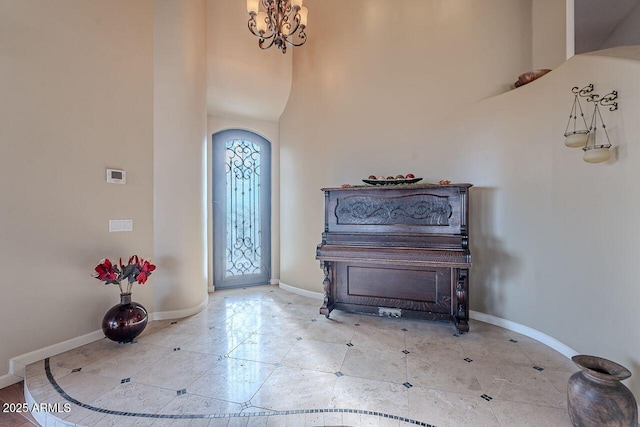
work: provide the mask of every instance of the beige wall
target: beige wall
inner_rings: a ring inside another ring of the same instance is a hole
[[[634,61],[601,56],[576,56],[546,77],[516,91],[480,103],[462,112],[468,117],[466,130],[453,131],[449,125],[443,126],[453,145],[466,152],[462,165],[473,165],[481,155],[482,162],[476,171],[468,174],[478,187],[472,195],[472,234],[474,262],[472,273],[472,308],[526,325],[552,336],[580,353],[599,355],[616,361],[630,368],[634,375],[628,383],[637,396],[640,391],[640,341],[629,326],[627,313],[633,313],[640,291],[634,280],[637,252],[636,243],[640,234],[640,224],[635,218],[640,205],[635,183],[640,177],[636,164],[640,159],[633,136],[640,131],[636,117],[640,112],[639,55],[636,51]],[[603,112],[615,150],[615,158],[607,163],[594,165],[582,161],[582,151],[564,147],[562,134],[566,126],[566,113],[572,101],[571,86],[593,82],[601,95],[616,88],[621,94],[619,112]],[[479,132],[481,141],[488,149],[481,153],[465,141]]]
[[[208,84],[207,91],[208,113],[215,116],[243,118],[254,121],[277,123],[288,99],[291,86],[292,66],[292,57],[291,50],[283,55],[276,47],[263,51],[258,46],[258,39],[250,33],[247,27],[248,16],[245,0],[207,0],[207,34]]]
[[[155,290],[157,310],[163,312],[180,312],[167,315],[171,317],[180,314],[184,315],[207,299],[207,268],[205,194],[206,166],[205,162],[206,142],[206,67],[205,0],[155,0],[154,5],[154,190],[154,247],[158,269],[163,273],[157,275]]]
[[[573,21],[573,14],[568,14],[568,1],[550,0],[532,0],[532,69],[553,69],[562,64],[568,57],[573,56],[573,37],[572,24],[568,21]],[[567,41],[567,32],[571,32],[570,42]]]
[[[293,87],[289,102],[280,122],[281,200],[281,282],[308,290],[320,291],[322,278],[318,264],[314,259],[316,245],[320,240],[323,214],[320,188],[358,182],[370,175],[386,175],[412,172],[431,181],[445,178],[462,180],[451,175],[460,168],[444,167],[438,157],[441,153],[449,153],[447,139],[434,139],[433,131],[443,120],[454,120],[461,129],[466,127],[466,119],[457,112],[465,104],[506,91],[523,71],[531,69],[531,1],[496,0],[481,2],[457,0],[417,0],[398,3],[385,0],[322,1],[308,2],[314,18],[309,28],[309,42],[295,51]],[[454,163],[460,155],[455,153],[450,158]],[[424,150],[429,141],[439,142]],[[395,33],[384,28],[400,28]]]
[[[7,372],[10,358],[98,330],[104,313],[119,300],[117,287],[103,285],[88,275],[102,257],[126,257],[134,252],[149,258],[153,255],[153,14],[151,0],[94,2],[82,0],[60,0],[53,2],[34,0],[0,0],[0,146],[0,201],[0,261],[2,268],[0,283],[0,377]],[[155,274],[146,285],[134,287],[134,298],[153,312],[155,308],[153,297]],[[104,177],[106,167],[126,169],[127,185],[106,184]],[[108,233],[108,219],[133,219],[133,232]]]
[[[281,171],[281,282],[320,293],[322,276],[314,254],[323,229],[322,187],[359,183],[362,177],[412,172],[431,183],[443,179],[476,184],[471,193],[471,241],[474,265],[471,275],[471,308],[531,327],[553,337],[582,353],[596,354],[620,362],[635,373],[629,383],[636,395],[640,394],[640,342],[632,326],[640,291],[634,279],[640,223],[636,219],[640,201],[637,191],[639,153],[633,145],[640,126],[636,119],[640,111],[639,55],[632,50],[623,54],[636,62],[599,56],[577,56],[529,86],[478,102],[471,101],[493,95],[530,63],[526,51],[526,20],[530,18],[523,2],[483,2],[482,10],[471,7],[449,10],[462,2],[421,2],[423,9],[411,2],[391,13],[382,2],[371,2],[367,17],[354,24],[356,13],[365,10],[358,1],[348,2],[344,15],[329,15],[334,1],[314,2],[315,31],[333,32],[328,38],[313,38],[311,31],[309,45],[296,51],[292,95],[280,123]],[[582,161],[581,151],[564,147],[563,134],[572,99],[571,86],[593,82],[601,93],[614,89],[620,90],[620,112],[604,113],[617,158],[605,164],[591,165]],[[426,36],[443,33],[436,43],[404,33],[379,32],[380,25],[375,16],[393,16],[411,28],[416,14],[426,21],[421,27]],[[500,44],[507,37],[513,44]],[[595,223],[593,234],[586,232]]]

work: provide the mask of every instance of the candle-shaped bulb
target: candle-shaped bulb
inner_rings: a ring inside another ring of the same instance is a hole
[[[300,25],[304,26],[305,28],[307,25],[307,19],[308,11],[307,7],[305,7],[303,6],[300,10]]]
[[[259,10],[259,0],[247,0],[247,9],[248,13],[255,13],[257,14]]]
[[[267,30],[267,22],[266,24],[267,14],[264,12],[258,12],[256,20],[256,25],[258,33],[259,32],[266,32]]]

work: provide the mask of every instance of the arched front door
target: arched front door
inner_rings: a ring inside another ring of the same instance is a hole
[[[213,201],[213,251],[214,285],[218,288],[228,288],[264,284],[269,283],[271,259],[270,252],[270,213],[271,209],[270,174],[271,154],[270,143],[264,138],[252,132],[236,129],[218,132],[213,135],[212,163]]]

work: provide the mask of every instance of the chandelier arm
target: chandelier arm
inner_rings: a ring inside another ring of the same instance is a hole
[[[260,2],[265,10],[268,11],[274,7],[273,0],[260,0]]]
[[[275,34],[273,33],[271,33],[271,34],[267,36],[266,34],[261,36],[261,35],[258,34],[257,37],[263,40],[265,40],[274,39]]]
[[[255,31],[255,27],[256,29],[257,27],[256,21],[257,15],[255,12],[251,12],[249,13],[250,17],[247,24],[248,28],[252,34],[257,35]]]
[[[278,2],[277,4],[273,5],[268,9],[267,13],[269,21],[268,26],[272,33],[277,34],[281,24],[280,21],[280,3]]]
[[[274,38],[273,35],[268,38],[262,38],[260,39],[258,44],[261,49],[265,50],[269,48],[273,45],[275,41],[275,36]],[[267,44],[265,47],[264,42],[268,40],[269,40],[268,46]]]
[[[278,35],[277,27],[277,23],[278,22],[274,21],[273,16],[277,16],[277,13],[274,15],[274,9],[272,8],[268,14],[268,20],[267,27],[271,34],[269,38],[277,39]],[[274,22],[276,22],[275,26],[274,27]]]
[[[270,35],[266,35],[266,33],[261,35],[260,33],[257,33],[253,31],[251,31],[253,35],[257,37],[262,40],[268,40],[274,38],[274,34],[272,32]]]
[[[289,22],[288,17],[287,18],[287,23],[290,27],[289,35],[287,37],[295,35],[298,30],[304,31],[304,27],[300,23],[300,16],[299,12],[296,11],[295,15],[293,17],[293,22]],[[295,23],[295,28],[290,28],[294,25]]]
[[[291,31],[292,24],[291,23],[289,20],[289,16],[287,15],[283,15],[280,27],[283,28],[288,27],[289,29],[288,35],[286,36],[293,34],[294,31]]]
[[[248,22],[248,28],[253,35],[257,37],[262,37],[256,31],[257,26],[256,23],[256,18],[255,14],[252,14],[252,16]]]
[[[253,35],[261,39],[269,39],[273,37],[274,37],[274,33],[272,32],[268,36],[266,32],[262,34],[261,34],[257,30],[257,14],[251,12],[251,16],[248,22],[248,28]]]
[[[306,35],[303,30],[302,32],[301,32],[297,35],[300,40],[302,40],[301,42],[297,43],[295,43],[288,38],[285,39],[288,44],[292,46],[297,47],[301,46],[306,43],[307,37],[306,39]]]

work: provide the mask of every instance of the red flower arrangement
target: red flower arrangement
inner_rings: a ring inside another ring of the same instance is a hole
[[[152,273],[157,267],[151,263],[151,260],[146,260],[141,258],[136,255],[130,257],[127,265],[122,264],[122,258],[120,258],[118,265],[114,265],[109,259],[103,259],[95,268],[95,272],[91,275],[106,284],[116,284],[119,286],[121,293],[130,293],[133,283],[144,284]],[[126,291],[122,288],[121,282],[126,279],[127,281]]]

